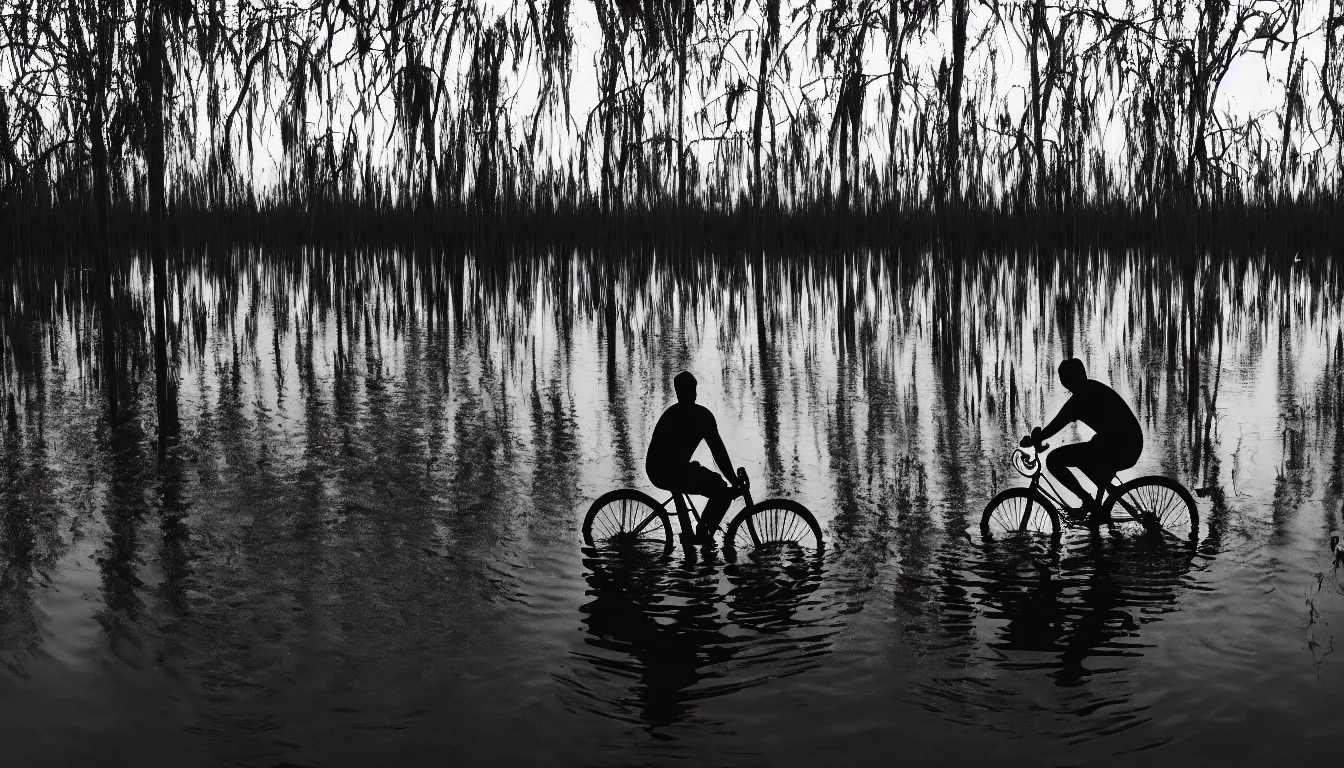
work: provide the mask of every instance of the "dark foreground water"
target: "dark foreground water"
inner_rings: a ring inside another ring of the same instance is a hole
[[[150,334],[134,300],[123,309],[123,425],[112,430],[94,379],[97,315],[79,275],[27,272],[4,297],[4,395],[17,394],[16,423],[1,447],[0,736],[6,766],[98,764],[185,765],[757,765],[1281,763],[1337,753],[1344,701],[1344,654],[1331,654],[1344,607],[1327,540],[1341,525],[1344,467],[1339,278],[1329,265],[1214,262],[1184,275],[1149,257],[1043,260],[985,256],[952,266],[930,257],[768,261],[764,276],[744,262],[613,269],[600,260],[537,258],[488,269],[472,260],[290,254],[194,260],[175,277],[173,310],[182,438],[158,462]],[[989,546],[978,535],[978,516],[995,490],[1022,483],[1007,464],[1017,437],[1064,401],[1053,368],[1068,350],[1132,401],[1148,436],[1138,473],[1160,472],[1214,492],[1199,500],[1200,542],[1191,549],[1072,529],[1058,548]],[[791,496],[817,513],[829,544],[823,561],[777,572],[707,560],[621,558],[581,548],[579,525],[590,501],[612,487],[641,487],[646,441],[683,367],[700,377],[700,401],[716,412],[732,457],[753,475],[757,496]]]

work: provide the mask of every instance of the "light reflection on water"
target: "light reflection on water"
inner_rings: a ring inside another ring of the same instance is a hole
[[[1201,266],[1192,279],[1147,256],[1065,259],[987,256],[958,263],[872,256],[767,262],[764,281],[753,261],[614,263],[588,257],[517,259],[501,266],[446,258],[298,253],[192,260],[174,282],[181,439],[162,466],[155,459],[152,359],[141,292],[124,300],[126,424],[109,431],[95,385],[97,306],[81,299],[79,274],[18,269],[3,303],[4,395],[17,394],[16,428],[3,441],[0,603],[1,734],[25,765],[117,754],[256,765],[342,765],[434,754],[475,762],[799,764],[825,758],[1036,761],[1048,746],[1059,762],[1255,751],[1277,734],[1275,760],[1318,752],[1340,704],[1330,626],[1341,595],[1326,553],[1344,488],[1339,280],[1329,263],[1309,270],[1240,259]],[[581,547],[578,526],[589,502],[610,488],[641,487],[645,442],[680,369],[694,370],[735,462],[749,468],[759,495],[797,498],[820,518],[829,544],[824,559],[770,571],[699,561],[622,558]],[[1006,462],[1016,437],[1063,402],[1053,367],[1069,353],[1131,400],[1147,432],[1144,459],[1129,475],[1162,473],[1214,492],[1200,501],[1201,537],[1192,549],[1070,530],[1060,548],[979,540],[978,515],[996,490],[1021,482]]]

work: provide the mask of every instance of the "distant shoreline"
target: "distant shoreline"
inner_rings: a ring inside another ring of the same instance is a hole
[[[871,209],[846,211],[825,201],[790,210],[768,209],[757,218],[746,204],[708,209],[696,203],[681,217],[672,204],[604,212],[599,205],[564,202],[535,208],[505,201],[486,208],[468,204],[378,205],[356,200],[325,201],[304,205],[262,201],[219,208],[177,203],[165,218],[169,248],[184,249],[214,245],[431,248],[506,251],[516,248],[622,249],[724,253],[765,251],[784,253],[863,249],[898,251],[952,248],[970,252],[1015,249],[1112,250],[1147,249],[1172,255],[1211,251],[1292,258],[1297,254],[1334,253],[1344,234],[1344,198],[1324,193],[1285,201],[1230,202],[1211,207],[1139,206],[1122,202],[1089,204],[1043,210],[1002,205],[968,205],[960,212],[886,205]],[[91,204],[69,202],[51,205],[11,204],[0,207],[0,229],[17,257],[23,252],[59,250],[94,242],[96,216]],[[113,248],[139,248],[148,242],[148,213],[125,200],[112,203],[108,219]]]

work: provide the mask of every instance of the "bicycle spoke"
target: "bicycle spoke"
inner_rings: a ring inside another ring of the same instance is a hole
[[[619,519],[613,520],[614,515],[609,515],[604,513],[599,514],[594,524],[601,524],[601,534],[600,538],[605,539],[609,538],[619,533],[622,528]]]
[[[785,508],[758,508],[738,523],[732,543],[734,547],[747,551],[755,550],[765,546],[793,544],[806,549],[816,549],[819,544],[816,536],[809,523],[795,511]]]
[[[670,546],[670,531],[665,515],[660,507],[639,498],[617,497],[590,512],[585,525],[585,537],[594,543],[644,546],[655,545]]]
[[[981,519],[982,530],[989,536],[1058,535],[1056,514],[1045,499],[1025,489],[1011,489],[996,497],[986,509]]]
[[[1135,495],[1138,500],[1136,517],[1145,530],[1152,532],[1155,524],[1155,518],[1152,511],[1156,500],[1151,488],[1143,488]]]
[[[637,536],[653,521],[657,520],[657,515],[651,512],[646,518],[633,528],[631,532]]]
[[[1170,535],[1179,539],[1193,534],[1192,526],[1195,520],[1195,514],[1188,501],[1172,487],[1159,483],[1151,483],[1132,488],[1115,500],[1129,516],[1149,533]]]
[[[1153,525],[1160,531],[1162,526],[1163,515],[1167,506],[1167,501],[1157,488],[1150,488],[1147,494],[1148,500],[1146,508],[1149,519]]]
[[[1027,530],[1029,520],[1032,510],[1032,502],[1029,498],[1025,503],[1019,530],[1019,531],[1023,531]]]
[[[1169,513],[1172,509],[1176,500],[1175,494],[1155,488],[1150,494],[1152,498],[1150,513],[1153,524],[1158,532],[1166,532],[1170,527]]]
[[[1174,522],[1179,523],[1180,505],[1181,501],[1177,495],[1169,492],[1167,495],[1166,503],[1160,513],[1158,513],[1158,519],[1164,528],[1169,527],[1169,523]]]

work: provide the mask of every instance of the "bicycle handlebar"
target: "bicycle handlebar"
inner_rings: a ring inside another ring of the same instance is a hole
[[[1034,443],[1028,436],[1023,438],[1019,443],[1020,448],[1033,448],[1038,453],[1049,449],[1049,444],[1044,442]]]

